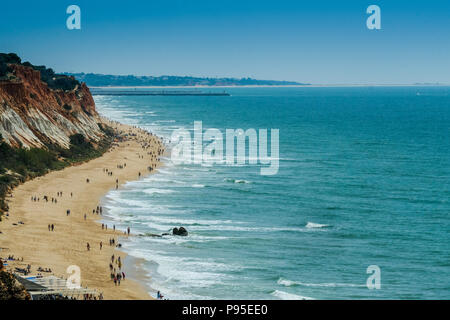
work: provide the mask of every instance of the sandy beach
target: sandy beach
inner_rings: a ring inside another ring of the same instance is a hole
[[[157,138],[140,129],[104,120],[109,125],[124,135],[123,141],[117,142],[101,157],[88,162],[50,173],[44,176],[27,182],[14,189],[11,196],[7,198],[9,207],[9,217],[5,216],[0,224],[0,257],[5,258],[11,255],[21,260],[9,263],[9,270],[16,267],[25,268],[28,264],[32,265],[30,275],[38,275],[38,267],[51,269],[51,273],[40,273],[44,276],[53,275],[66,278],[70,275],[66,273],[68,266],[80,266],[82,286],[97,290],[103,294],[104,299],[152,299],[146,290],[137,282],[127,278],[117,287],[111,279],[110,263],[112,255],[124,261],[126,255],[115,246],[110,244],[110,239],[115,239],[115,244],[120,243],[120,237],[126,237],[125,230],[113,230],[113,224],[104,229],[99,221],[103,218],[100,212],[96,212],[100,199],[110,190],[118,187],[128,181],[137,180],[151,173],[149,167],[155,168],[160,164],[156,155],[162,147],[162,142]],[[53,223],[55,231],[48,231]],[[133,226],[130,224],[131,233],[133,237]],[[113,266],[119,271],[116,261]],[[48,203],[43,197],[48,196]],[[52,198],[56,199],[57,203],[52,202]],[[91,247],[87,250],[87,242]],[[32,200],[35,196],[39,201]],[[62,196],[57,194],[62,191]]]

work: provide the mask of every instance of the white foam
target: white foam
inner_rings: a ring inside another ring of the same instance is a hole
[[[165,182],[179,184],[184,184],[187,182],[177,180],[164,178],[160,178],[159,176],[155,175],[154,176],[150,176],[146,181],[151,182]]]
[[[155,123],[174,123],[177,121],[173,120],[159,120],[155,121]]]
[[[152,222],[148,222],[149,221],[141,223],[151,229],[149,230],[151,231],[164,232],[168,232],[171,230],[171,226],[159,224]]]
[[[303,296],[298,295],[278,290],[274,290],[276,291],[272,292],[272,295],[282,300],[314,300],[314,299],[309,297]]]
[[[176,173],[162,169],[157,169],[158,172],[166,175],[173,175]]]
[[[147,194],[168,194],[176,192],[176,191],[168,189],[149,188],[141,191]]]
[[[186,237],[172,236],[168,235],[163,237],[150,237],[146,238],[146,241],[159,243],[179,245],[189,243],[202,243],[214,241],[221,241],[225,240],[230,239],[229,237],[217,236],[206,236],[194,235],[190,234],[190,235]],[[155,224],[149,223],[145,223],[149,226],[155,229],[158,227],[160,231],[164,231],[171,232],[167,228],[167,226],[160,226]]]
[[[330,226],[325,224],[321,224],[310,222],[308,222],[305,227],[308,228],[325,228]]]
[[[296,232],[307,232],[308,230],[304,228],[286,227],[251,227],[243,226],[225,225],[222,225],[218,226],[207,226],[209,227],[201,226],[191,226],[191,229],[196,230],[210,230],[208,231],[214,230],[227,231],[256,232],[281,232],[285,231]]]
[[[148,216],[144,218],[146,218],[150,220],[162,223],[166,223],[172,225],[201,225],[208,226],[215,225],[222,226],[226,224],[233,224],[238,223],[231,220],[213,220],[191,219],[187,219],[176,217],[172,217],[166,218],[168,217],[152,216]]]
[[[367,285],[363,284],[359,284],[341,283],[307,283],[296,281],[292,281],[287,279],[281,278],[276,282],[280,285],[287,286],[285,287],[295,286],[316,287],[364,287]]]
[[[199,258],[176,257],[168,255],[163,252],[156,250],[136,249],[132,249],[128,252],[133,256],[157,263],[157,273],[162,277],[155,277],[153,280],[157,282],[160,286],[169,287],[176,286],[177,290],[186,288],[188,290],[195,287],[201,288],[216,285],[222,283],[226,280],[234,277],[220,272],[242,269],[240,266],[218,262],[211,259]]]
[[[252,182],[245,180],[241,179],[237,179],[225,178],[224,181],[226,182],[230,182],[238,184],[249,184]]]
[[[277,282],[278,284],[283,285],[288,287],[296,284],[295,281],[287,280],[288,279],[279,278],[279,280]]]
[[[118,204],[124,204],[131,207],[140,207],[142,208],[144,203],[140,200],[135,200],[123,198],[112,199],[112,198],[108,196],[106,197],[110,199],[114,202]]]

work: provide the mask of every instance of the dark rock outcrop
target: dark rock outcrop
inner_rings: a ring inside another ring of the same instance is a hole
[[[18,282],[12,274],[3,269],[3,265],[0,260],[0,300],[30,300],[31,298],[30,294],[26,291],[24,287]]]
[[[174,234],[172,235],[183,236],[188,236],[188,231],[183,227],[179,227],[181,228],[174,228],[172,232]]]

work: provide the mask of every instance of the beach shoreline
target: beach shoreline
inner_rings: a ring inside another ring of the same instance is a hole
[[[114,254],[113,267],[117,273],[126,270],[122,264],[134,259],[126,259],[127,254],[116,247],[122,237],[127,237],[127,230],[117,230],[110,224],[106,230],[102,224],[101,199],[111,190],[116,189],[127,182],[140,179],[150,174],[161,165],[158,157],[164,148],[161,139],[141,129],[103,119],[101,120],[121,133],[122,139],[116,142],[101,157],[57,171],[53,171],[45,175],[26,182],[15,188],[7,199],[9,207],[9,216],[4,216],[0,226],[0,257],[5,258],[12,255],[18,260],[8,262],[8,269],[12,271],[17,267],[24,268],[31,264],[31,277],[40,274],[45,277],[52,275],[65,279],[72,275],[66,271],[71,266],[79,266],[81,273],[81,286],[95,289],[106,300],[153,299],[143,284],[139,283],[137,277],[127,277],[117,286],[111,279],[110,263]],[[39,266],[43,269],[51,268],[52,273],[38,272]],[[111,238],[115,240],[115,245],[110,245]],[[50,231],[50,225],[54,225],[54,231]],[[130,224],[132,237],[133,230]],[[62,196],[57,194],[62,191]]]

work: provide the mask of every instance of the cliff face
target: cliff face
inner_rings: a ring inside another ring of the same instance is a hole
[[[11,300],[30,300],[31,298],[30,294],[26,291],[24,287],[17,281],[13,275],[5,270],[1,261],[0,262],[0,301]]]
[[[94,142],[99,141],[103,134],[98,125],[99,120],[94,101],[88,88],[84,83],[69,91],[50,89],[47,84],[41,81],[40,72],[30,67],[17,64],[8,65],[12,70],[13,77],[6,80],[0,80],[0,133],[7,143],[15,147],[42,147],[46,144],[56,144],[64,148],[68,148],[70,144],[70,136],[77,133],[83,134],[88,139]]]

